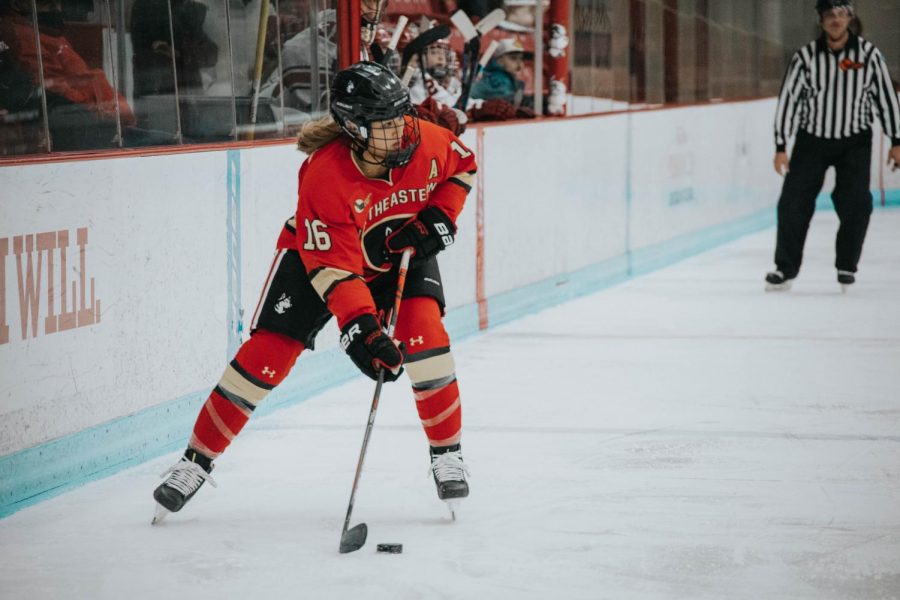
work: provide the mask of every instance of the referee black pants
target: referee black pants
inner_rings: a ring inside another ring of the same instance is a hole
[[[775,261],[777,267],[788,279],[796,277],[800,269],[807,232],[815,209],[816,199],[821,190],[827,168],[834,165],[836,172],[836,185],[831,195],[840,223],[836,239],[836,256],[835,265],[838,270],[856,272],[873,206],[872,196],[869,189],[872,143],[872,130],[844,139],[832,140],[815,137],[801,130],[798,135],[777,207],[777,238]]]

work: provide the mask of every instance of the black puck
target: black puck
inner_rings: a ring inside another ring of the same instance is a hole
[[[403,548],[402,544],[396,543],[378,543],[377,546],[377,552],[381,553],[385,553],[398,554],[402,553]]]

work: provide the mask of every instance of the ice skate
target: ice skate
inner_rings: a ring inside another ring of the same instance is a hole
[[[459,444],[444,448],[431,447],[431,470],[437,489],[438,497],[447,503],[452,519],[456,521],[456,513],[461,500],[469,495],[469,488],[466,479],[469,470],[463,461]]]
[[[155,514],[151,524],[155,525],[161,523],[169,513],[180,511],[199,489],[206,480],[214,487],[218,487],[210,474],[213,468],[211,460],[189,449],[179,461],[160,475],[167,479],[155,489],[153,496],[157,503]]]
[[[778,270],[767,273],[765,279],[767,283],[766,287],[766,291],[789,291],[792,285],[793,278],[786,278],[782,272]]]
[[[855,274],[849,271],[838,270],[837,275],[837,280],[841,286],[842,293],[846,293],[849,286],[855,283]]]

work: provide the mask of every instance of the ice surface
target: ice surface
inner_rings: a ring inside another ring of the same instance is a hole
[[[842,296],[832,266],[835,217],[817,213],[807,246],[807,262],[791,293],[764,294],[763,274],[770,267],[774,230],[757,234],[653,274],[518,321],[455,345],[464,409],[464,453],[471,470],[471,493],[453,524],[428,475],[427,450],[407,386],[396,383],[385,388],[352,521],[368,523],[369,539],[362,551],[340,556],[338,542],[374,384],[361,378],[292,408],[253,421],[216,466],[217,489],[206,486],[184,511],[151,528],[152,491],[174,454],[46,501],[0,521],[0,599],[169,599],[405,599],[790,598],[900,598],[900,211],[875,212],[856,287]],[[403,555],[376,554],[378,542],[403,543]]]

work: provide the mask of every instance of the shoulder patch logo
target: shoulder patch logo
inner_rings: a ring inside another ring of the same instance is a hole
[[[429,174],[428,179],[433,179],[438,177],[439,173],[437,163],[435,158],[432,158],[431,163],[431,169]]]
[[[358,213],[362,213],[366,208],[369,204],[371,199],[371,193],[366,196],[366,199],[357,199],[353,201],[354,210]]]

